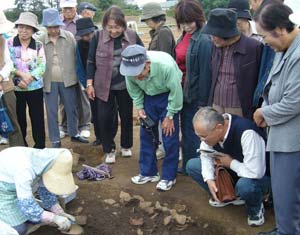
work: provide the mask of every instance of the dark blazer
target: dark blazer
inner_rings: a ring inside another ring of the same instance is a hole
[[[236,46],[233,53],[234,69],[235,77],[237,86],[238,94],[240,101],[243,114],[244,117],[253,120],[252,116],[255,111],[252,102],[253,96],[257,83],[262,50],[263,45],[258,41],[254,39],[241,35],[240,40],[236,42]],[[222,59],[220,50],[218,53],[213,53],[212,61],[212,82],[209,99],[209,105],[212,105],[214,96],[214,92],[216,84],[218,78],[218,74]],[[212,50],[216,50],[215,45]]]

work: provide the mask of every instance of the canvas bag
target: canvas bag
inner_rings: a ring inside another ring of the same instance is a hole
[[[6,111],[6,109],[3,104],[2,99],[1,97],[0,100],[0,134],[6,134],[10,133],[14,131],[14,129],[12,125],[11,121]]]
[[[217,165],[215,169],[215,178],[216,184],[217,190],[218,188],[217,195],[218,199],[222,202],[226,202],[231,201],[236,199],[235,190],[233,184],[233,180],[231,176],[228,171],[224,167]]]

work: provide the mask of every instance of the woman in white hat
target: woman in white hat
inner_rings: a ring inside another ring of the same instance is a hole
[[[45,132],[44,117],[43,94],[43,75],[45,71],[45,64],[46,62],[43,44],[32,37],[34,33],[38,31],[38,19],[36,15],[30,12],[24,12],[20,14],[19,18],[15,23],[18,35],[8,40],[8,45],[14,66],[13,80],[15,85],[15,92],[17,100],[16,108],[18,121],[23,135],[25,146],[28,146],[26,140],[27,127],[26,116],[26,110],[28,105],[32,129],[32,135],[35,143],[34,148],[45,148]]]
[[[3,96],[1,98],[5,107],[6,107],[8,115],[13,125],[14,131],[8,135],[9,142],[10,146],[23,146],[24,144],[23,139],[19,125],[17,120],[16,107],[16,98],[14,92],[14,86],[12,80],[8,77],[13,69],[13,64],[10,58],[10,54],[8,48],[4,35],[12,30],[14,26],[14,24],[6,19],[4,12],[0,10],[0,91],[3,92]],[[0,144],[8,144],[7,136],[2,136],[0,140]]]
[[[69,230],[71,226],[71,222],[75,220],[73,216],[65,213],[58,203],[55,195],[67,195],[73,193],[77,188],[74,182],[72,171],[72,156],[70,151],[66,149],[45,149],[41,150],[27,147],[11,147],[0,152],[0,212],[0,220],[14,228],[21,235],[26,233],[31,222],[35,223],[55,224],[59,230],[65,231]],[[42,202],[42,208],[36,201],[33,195],[33,188],[37,188],[37,192]]]

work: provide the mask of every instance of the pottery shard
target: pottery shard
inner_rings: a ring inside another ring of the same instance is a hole
[[[154,207],[148,207],[144,209],[146,213],[148,213],[150,215],[154,214],[155,210],[154,211]]]
[[[112,205],[116,203],[117,202],[113,199],[105,199],[104,202],[105,203],[109,205]]]
[[[144,224],[144,222],[143,218],[133,219],[135,218],[130,218],[129,223],[134,226],[140,226]]]
[[[131,200],[132,198],[130,194],[123,191],[121,191],[119,196],[122,202],[127,202]]]
[[[144,234],[142,230],[140,229],[141,228],[137,229],[137,235],[143,235]]]
[[[185,224],[187,219],[186,215],[174,214],[176,215],[172,216],[178,224],[183,225]]]
[[[186,205],[179,204],[175,204],[174,209],[179,213],[184,212],[186,209]]]
[[[145,202],[141,201],[140,200],[139,206],[141,209],[145,209],[151,207],[152,206],[152,202],[143,201]]]
[[[78,225],[86,225],[87,223],[87,216],[75,216],[75,220]]]
[[[168,212],[171,210],[169,208],[159,205],[161,204],[157,201],[156,200],[155,209],[159,210],[163,212]]]
[[[165,217],[163,222],[165,226],[169,225],[172,219],[172,216],[168,216],[166,217]]]

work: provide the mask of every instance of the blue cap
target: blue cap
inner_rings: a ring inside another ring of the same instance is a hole
[[[146,49],[139,45],[135,44],[129,46],[121,53],[122,59],[120,69],[120,73],[124,76],[138,76],[143,71],[147,58]]]
[[[44,9],[43,12],[42,26],[46,27],[59,26],[63,26],[64,24],[61,19],[59,13],[57,9],[53,8],[47,8],[49,9]]]

